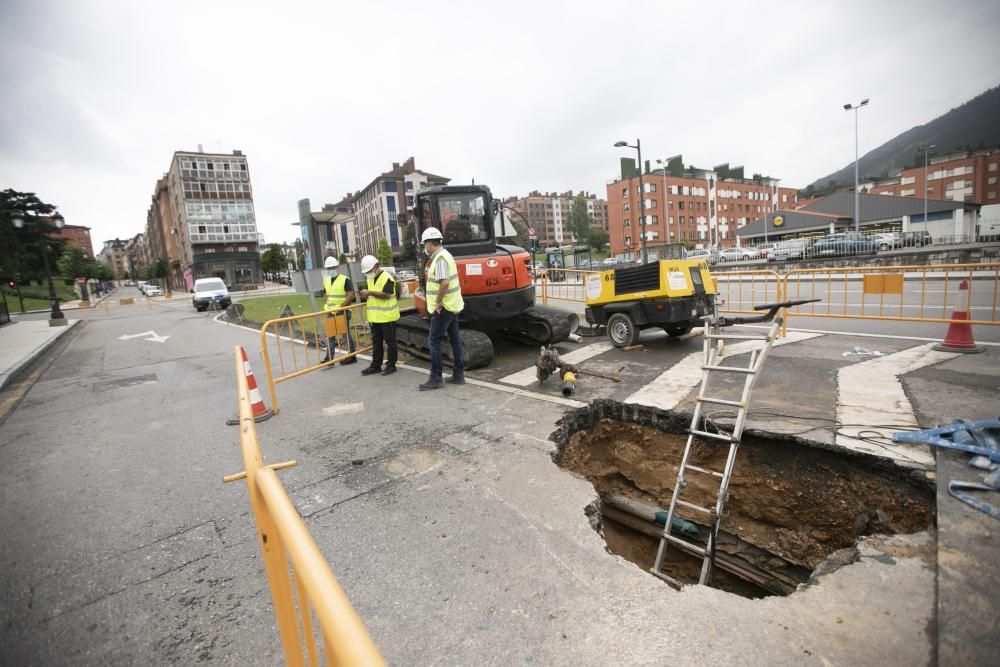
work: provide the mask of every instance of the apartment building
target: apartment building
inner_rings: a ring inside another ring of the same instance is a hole
[[[351,205],[355,220],[354,224],[359,255],[375,254],[379,240],[383,238],[388,240],[394,254],[398,255],[402,250],[401,227],[398,222],[398,213],[412,210],[415,193],[426,187],[447,184],[451,179],[416,169],[414,158],[410,157],[402,163],[393,163],[392,169],[379,175],[351,198]]]
[[[101,262],[109,266],[118,280],[123,279],[128,269],[128,257],[126,251],[126,241],[116,238],[117,239],[105,241],[104,245],[97,258]]]
[[[147,264],[146,259],[148,251],[146,247],[145,237],[145,233],[138,233],[126,242],[127,269],[130,277],[136,278],[139,271]]]
[[[575,195],[572,191],[560,193],[542,193],[538,191],[533,191],[523,198],[511,197],[505,200],[505,205],[521,214],[522,219],[515,214],[511,216],[529,224],[529,229],[533,230],[541,246],[552,245],[568,245],[575,241],[569,227],[569,216],[573,201],[578,196],[582,196],[586,199],[588,212],[593,220],[594,227],[608,231],[608,204],[606,200],[598,199],[596,195],[583,191]]]
[[[868,194],[924,198],[926,192],[927,199],[945,200],[974,203],[984,205],[1000,204],[1000,147],[973,151],[960,151],[931,156],[927,162],[926,177],[924,164],[904,169],[896,176],[884,179],[867,181],[859,184],[859,191]]]
[[[190,289],[197,278],[219,277],[232,287],[262,284],[257,226],[247,159],[240,150],[230,153],[205,153],[200,148],[197,152],[175,151],[168,173],[158,183],[148,219],[159,222],[159,232],[149,235],[151,250],[166,261],[185,289]]]
[[[60,238],[66,241],[68,245],[79,248],[85,252],[90,257],[94,257],[94,253],[90,231],[91,228],[85,226],[65,224],[62,228],[57,229],[50,234],[54,237]]]
[[[744,167],[730,167],[727,162],[708,169],[682,166],[682,156],[663,168],[651,170],[648,161],[644,166],[642,193],[635,160],[622,159],[622,175],[607,186],[608,229],[612,254],[638,253],[644,233],[647,247],[680,242],[698,248],[711,246],[724,247],[736,245],[736,231],[766,213],[783,208],[794,208],[797,196],[797,189],[779,186],[781,180],[756,174],[751,178],[744,178]],[[641,218],[640,201],[643,207]]]

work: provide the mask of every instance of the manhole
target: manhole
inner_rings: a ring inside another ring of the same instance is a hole
[[[157,378],[155,374],[147,374],[143,375],[124,378],[97,383],[93,385],[94,392],[102,392],[115,389],[128,388],[157,382]]]
[[[720,527],[714,587],[748,597],[790,594],[825,562],[824,573],[835,563],[845,564],[844,554],[866,535],[921,532],[932,526],[934,515],[934,487],[923,469],[901,467],[877,456],[823,448],[801,438],[746,432],[737,456],[726,513]],[[610,550],[648,571],[653,565],[665,516],[655,514],[669,506],[691,415],[665,412],[608,401],[598,401],[564,416],[554,437],[558,450],[552,455],[557,465],[586,477],[594,486],[600,499],[585,510],[600,530]],[[679,581],[696,583],[702,559],[670,547],[662,571]],[[714,505],[718,485],[713,478],[689,474],[683,499],[705,506]],[[692,453],[691,464],[721,471],[729,446],[699,443]],[[702,514],[679,508],[689,539],[703,546],[709,532]]]

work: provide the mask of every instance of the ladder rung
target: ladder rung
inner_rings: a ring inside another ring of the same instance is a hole
[[[725,476],[721,473],[696,466],[688,464],[689,465],[685,465],[686,469],[692,470],[700,473],[721,478]]]
[[[714,433],[710,433],[705,431],[701,431],[693,429],[689,429],[690,434],[699,436],[703,437],[732,442],[732,437],[729,435]]]
[[[691,503],[685,501],[677,498],[676,503],[679,505],[708,514],[713,514],[714,510],[710,509]]]
[[[698,397],[697,400],[703,402],[721,405],[743,408],[745,404],[741,401],[734,401],[730,400],[720,399],[705,397]]]
[[[705,549],[682,539],[669,534],[662,535],[662,539],[666,539],[679,545],[686,549],[693,551],[699,555],[704,556],[706,553]]]
[[[730,372],[734,373],[751,374],[757,373],[757,370],[749,368],[732,367],[724,366],[705,366],[703,365],[701,370]]]
[[[703,337],[708,339],[729,340],[753,340],[766,341],[770,339],[768,336],[761,336],[737,334],[708,334]]]
[[[661,572],[656,571],[655,568],[650,568],[649,571],[657,577],[664,581],[672,587],[679,590],[683,587],[683,584],[679,581]]]

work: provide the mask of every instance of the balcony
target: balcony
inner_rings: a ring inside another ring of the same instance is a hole
[[[193,263],[200,263],[226,261],[234,260],[239,261],[260,261],[260,254],[256,251],[239,252],[237,251],[223,252],[201,253],[193,254]]]

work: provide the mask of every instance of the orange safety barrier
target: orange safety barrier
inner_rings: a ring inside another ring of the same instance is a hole
[[[540,296],[543,305],[549,306],[549,300],[585,303],[586,299],[584,287],[588,275],[600,275],[602,271],[558,268],[550,268],[542,275],[538,285],[540,293],[536,298]]]
[[[321,655],[329,665],[383,666],[385,662],[362,621],[358,616],[279,480],[275,471],[295,465],[295,461],[269,465],[264,464],[255,427],[249,388],[244,370],[242,348],[235,346],[235,357],[241,448],[245,471],[223,478],[227,482],[246,478],[248,491],[286,663],[290,665],[318,665]],[[323,642],[317,645],[314,629],[317,622]]]
[[[776,303],[782,300],[782,278],[777,272],[769,270],[749,270],[747,271],[721,271],[711,273],[715,283],[720,312],[735,313],[756,313],[754,306]]]
[[[365,304],[361,303],[328,312],[324,311],[269,320],[263,324],[260,330],[260,339],[273,412],[277,414],[279,410],[276,394],[276,385],[344,360],[371,349],[371,340]],[[338,338],[337,351],[342,355],[323,363],[327,338]],[[349,332],[354,342],[354,352],[347,352],[346,336]],[[276,357],[278,367],[274,370],[272,362]],[[349,323],[347,316],[348,310],[352,314]],[[277,353],[273,356],[272,349]]]

